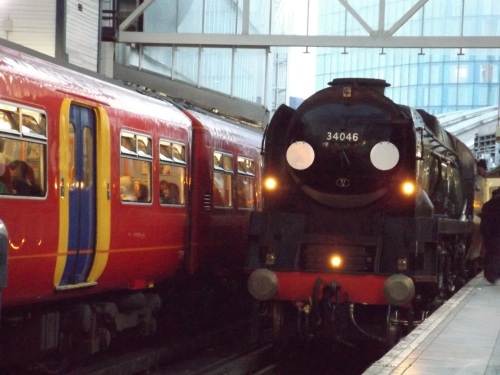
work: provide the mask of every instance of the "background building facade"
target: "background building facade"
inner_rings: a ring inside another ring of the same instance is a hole
[[[316,89],[324,88],[334,77],[364,77],[385,79],[391,86],[386,91],[387,95],[397,102],[425,109],[434,114],[470,109],[499,104],[500,78],[500,49],[426,48],[355,49],[347,48],[317,48]],[[393,34],[399,36],[447,36],[451,37],[470,36],[482,37],[500,35],[500,2],[493,0],[464,0],[462,4],[458,1],[453,7],[447,0],[430,0]],[[366,33],[362,26],[345,8],[337,3],[326,0],[319,0],[318,8],[323,10],[318,17],[318,34],[333,34],[358,35]],[[375,25],[379,20],[379,0],[375,1],[351,1],[355,9],[369,25]],[[413,3],[406,0],[386,1],[385,12],[385,28],[389,29]]]
[[[295,107],[314,92],[327,86],[332,79],[340,77],[384,78],[391,85],[385,93],[396,102],[424,109],[437,115],[498,105],[500,100],[500,0],[456,0],[451,7],[449,0],[117,0],[50,0],[42,3],[35,0],[0,0],[1,37],[86,69],[93,70],[117,79],[145,86],[201,105],[209,102],[209,108],[225,108],[225,113],[234,113],[246,107],[241,117],[247,119],[257,112],[255,122],[264,126],[281,103]],[[476,133],[477,155],[488,154],[492,126],[477,122],[474,126]],[[466,48],[453,47],[465,38],[470,38]],[[499,154],[496,146],[492,160],[498,165]],[[396,43],[407,36],[408,44]],[[491,37],[498,42],[483,42]],[[136,40],[127,39],[127,32]],[[471,139],[469,128],[467,138]]]

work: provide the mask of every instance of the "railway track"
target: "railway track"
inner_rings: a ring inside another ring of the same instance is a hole
[[[185,339],[175,345],[170,344],[136,351],[81,367],[77,370],[70,372],[71,375],[145,375],[242,375],[264,375],[299,374],[360,375],[372,363],[380,358],[384,353],[381,348],[375,348],[372,341],[357,348],[315,340],[287,348],[278,355],[275,347],[270,342],[257,345],[250,344],[245,331],[240,331],[240,336],[228,337],[229,331],[224,331],[189,340]]]
[[[286,347],[273,346],[268,336],[271,332],[265,329],[261,333],[261,337],[251,336],[252,320],[247,315],[236,319],[234,315],[219,319],[207,318],[200,320],[185,319],[191,322],[190,329],[180,329],[178,333],[171,332],[169,338],[160,338],[139,347],[135,339],[129,339],[126,345],[108,352],[106,356],[94,357],[86,363],[81,363],[77,369],[74,365],[70,371],[59,364],[52,366],[46,363],[30,373],[52,374],[89,375],[147,375],[242,374],[291,374],[328,374],[359,375],[375,361],[384,355],[387,348],[371,340],[364,342],[357,340],[349,345],[332,339],[321,340],[317,338],[290,340]]]
[[[117,374],[124,375],[149,374],[231,374],[252,373],[241,369],[252,369],[261,367],[272,358],[271,345],[262,345],[257,347],[249,342],[249,323],[246,319],[231,324],[226,327],[192,337],[175,338],[143,348],[133,350],[117,354],[111,354],[106,358],[94,359],[90,364],[83,364],[76,369],[63,373],[71,375],[100,375]]]
[[[208,351],[190,360],[179,363],[160,369],[156,372],[149,373],[155,375],[218,375],[222,374],[227,375],[256,374],[270,374],[279,364],[275,362],[274,349],[272,344],[268,344],[252,349],[245,349],[225,348],[221,350],[216,350]]]

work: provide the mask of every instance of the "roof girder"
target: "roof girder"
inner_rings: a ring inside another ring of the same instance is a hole
[[[250,48],[267,48],[275,46],[294,47],[343,47],[376,48],[500,48],[500,36],[482,37],[467,37],[463,36],[449,37],[399,37],[391,36],[387,37],[369,36],[324,36],[278,35],[245,35],[223,34],[174,33],[129,32],[123,31],[119,33],[117,43],[137,43],[146,45],[185,46],[238,46]]]
[[[379,19],[378,30],[372,29],[360,15],[352,8],[347,0],[338,0],[367,32],[368,36],[316,35],[277,35],[249,34],[248,30],[249,18],[249,0],[244,0],[242,17],[244,26],[242,34],[161,33],[126,31],[127,27],[143,13],[156,0],[144,0],[118,27],[117,43],[135,43],[148,45],[183,46],[238,46],[250,48],[269,48],[274,46],[293,47],[336,47],[381,48],[500,48],[500,36],[485,36],[481,37],[467,36],[393,36],[396,31],[402,26],[420,9],[430,0],[419,0],[397,21],[388,30],[384,30],[385,0],[379,0]]]

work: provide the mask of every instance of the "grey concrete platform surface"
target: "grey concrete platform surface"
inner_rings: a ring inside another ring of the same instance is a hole
[[[491,285],[480,273],[435,312],[423,323],[402,340],[383,357],[365,371],[363,375],[459,375],[487,375],[500,374],[500,285]]]

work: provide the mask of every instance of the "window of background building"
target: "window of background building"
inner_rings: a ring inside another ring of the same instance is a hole
[[[264,105],[265,87],[265,75],[263,74],[249,75],[248,72],[256,71],[265,72],[266,68],[265,64],[266,60],[266,56],[268,52],[264,49],[248,49],[238,48],[234,50],[234,62],[232,79],[233,83],[232,94],[237,97],[243,99],[256,103]]]
[[[483,82],[487,83],[498,82],[498,67],[491,63],[480,63],[480,75],[479,82]]]
[[[201,86],[227,94],[230,94],[231,90],[232,75],[232,50],[229,48],[202,48],[200,55],[200,73],[199,82]]]
[[[167,77],[172,77],[173,51],[173,47],[163,46],[144,46],[142,51],[145,58],[141,58],[141,68],[163,75]]]
[[[433,84],[439,84],[443,83],[443,78],[442,71],[443,63],[441,62],[434,62],[430,64],[430,83]]]
[[[178,5],[178,13],[182,15],[182,17],[179,21],[177,28],[179,33],[202,33],[203,17],[203,8],[204,0],[191,0],[189,1],[177,1]]]
[[[250,9],[249,22],[253,27],[249,30],[251,34],[263,34],[265,35],[270,33],[270,25],[271,9],[269,0],[255,0],[250,2]]]
[[[474,93],[472,84],[465,84],[467,85],[462,85],[458,86],[459,93],[457,95],[457,105],[460,106],[456,109],[461,110],[472,109],[473,107],[473,99]]]
[[[237,23],[239,10],[238,1],[214,0],[204,2],[204,12],[203,33],[232,34],[236,33]]]
[[[199,56],[200,49],[196,47],[175,47],[174,51],[175,55],[175,66],[172,74],[174,79],[181,80],[188,83],[195,84],[198,82],[198,78]]]

